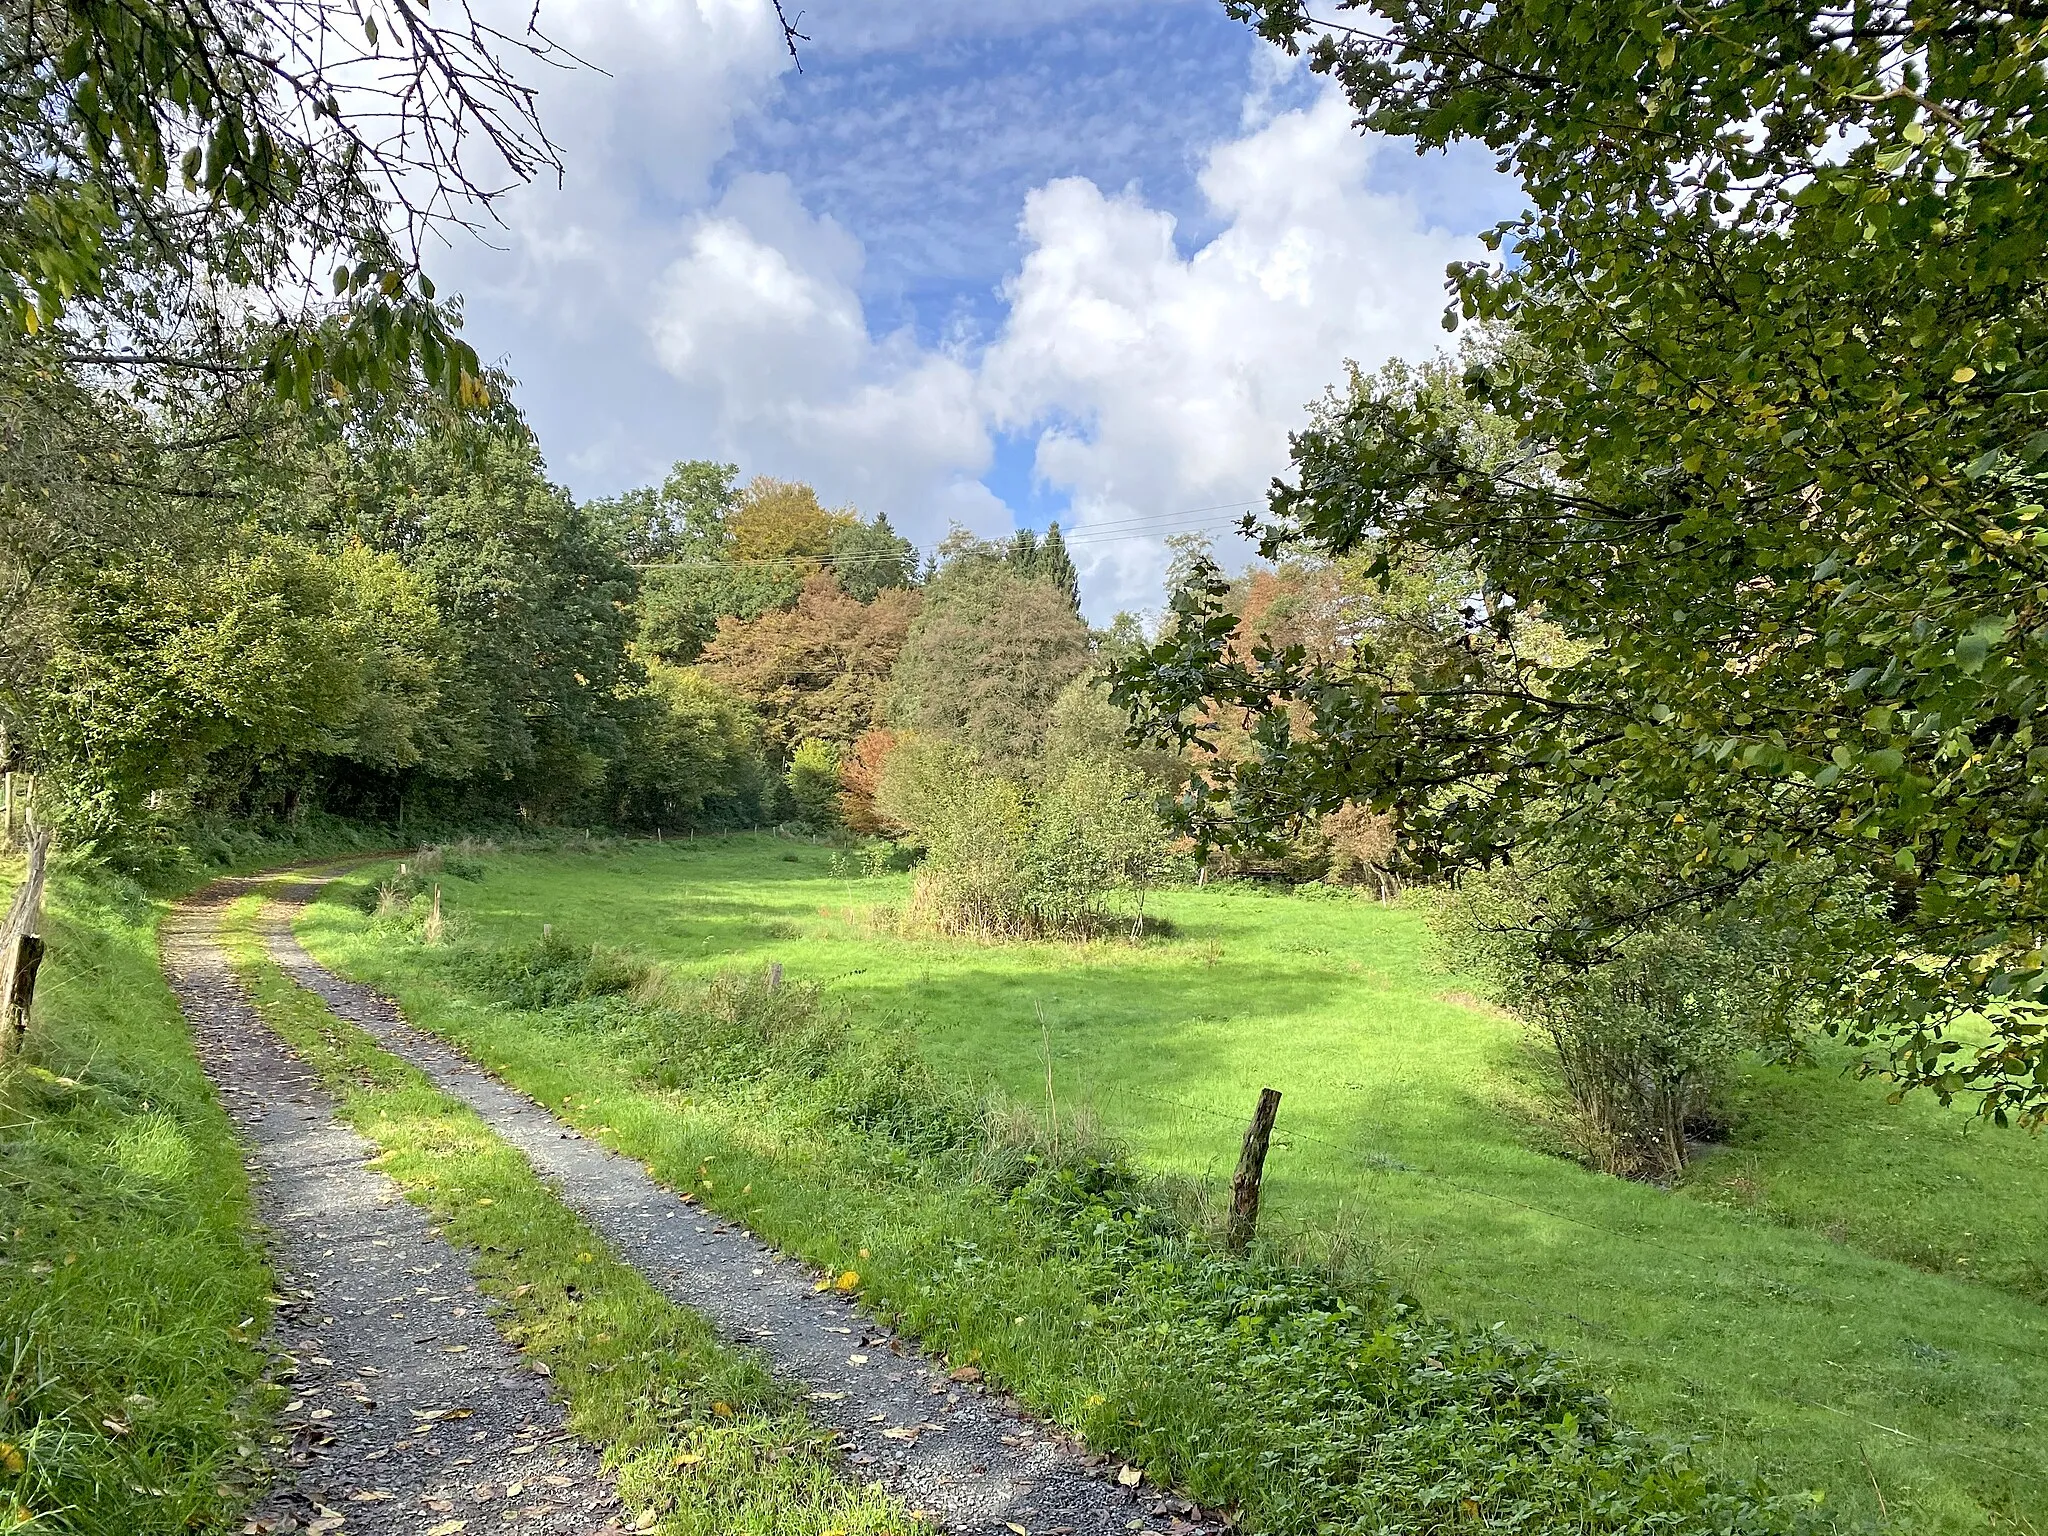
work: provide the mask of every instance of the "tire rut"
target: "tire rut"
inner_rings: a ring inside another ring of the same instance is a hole
[[[876,1483],[947,1530],[991,1536],[1107,1536],[1145,1530],[1182,1536],[1226,1530],[1226,1522],[1173,1495],[1119,1483],[1116,1468],[998,1393],[952,1380],[943,1364],[858,1311],[850,1298],[814,1289],[816,1274],[729,1220],[719,1218],[657,1183],[641,1165],[590,1140],[432,1035],[411,1025],[392,1001],[328,971],[299,944],[289,921],[331,876],[294,882],[260,927],[272,955],[296,981],[480,1114],[493,1131],[524,1153],[541,1176],[663,1294],[709,1318],[728,1339],[760,1351],[780,1374],[805,1388],[814,1418],[838,1431],[851,1476]]]
[[[561,1408],[518,1351],[497,1333],[464,1257],[391,1182],[365,1166],[374,1149],[336,1119],[334,1103],[311,1070],[265,1025],[228,963],[217,931],[225,906],[256,883],[229,879],[179,904],[162,928],[162,963],[200,1057],[242,1139],[278,1296],[267,1341],[281,1358],[271,1377],[289,1391],[273,1461],[277,1479],[242,1529],[249,1534],[298,1532],[316,1536],[484,1536],[620,1536],[616,1494],[595,1450],[568,1433]]]

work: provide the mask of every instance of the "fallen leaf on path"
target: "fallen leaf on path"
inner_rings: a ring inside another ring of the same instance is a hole
[[[841,1274],[834,1283],[834,1288],[841,1292],[850,1292],[858,1286],[860,1277],[856,1271],[848,1270]]]
[[[848,1358],[848,1363],[857,1366],[867,1364],[869,1357],[865,1354],[851,1354]]]
[[[1006,1528],[1010,1531],[1016,1533],[1016,1536],[1029,1536],[1028,1530],[1025,1526],[1012,1522],[1006,1522]]]
[[[915,1443],[920,1430],[916,1427],[893,1427],[883,1431],[884,1437],[903,1442]]]
[[[468,1522],[463,1519],[452,1519],[437,1524],[426,1531],[423,1536],[456,1536],[467,1529]]]
[[[1135,1467],[1127,1465],[1120,1469],[1117,1475],[1117,1482],[1123,1487],[1138,1487],[1144,1478],[1141,1470]]]
[[[396,1495],[386,1490],[362,1490],[349,1495],[349,1501],[354,1502],[380,1502],[392,1500]]]
[[[966,1365],[957,1368],[949,1372],[949,1379],[958,1383],[972,1383],[980,1381],[983,1377],[983,1372],[978,1366]]]

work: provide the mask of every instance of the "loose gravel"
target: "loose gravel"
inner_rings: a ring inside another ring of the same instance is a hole
[[[269,1341],[279,1360],[272,1376],[290,1393],[280,1420],[275,1483],[242,1529],[251,1536],[297,1531],[313,1536],[484,1536],[588,1536],[622,1532],[615,1493],[595,1450],[572,1437],[544,1382],[495,1330],[463,1257],[386,1178],[364,1166],[374,1149],[336,1120],[334,1104],[311,1071],[264,1024],[227,963],[217,934],[223,909],[254,882],[222,881],[179,906],[163,927],[163,966],[192,1030],[198,1053],[243,1137],[278,1294]]]
[[[640,1165],[591,1141],[436,1038],[410,1025],[394,1003],[321,967],[296,940],[289,919],[324,883],[318,878],[293,883],[267,914],[262,930],[272,956],[296,981],[427,1075],[442,1091],[466,1102],[660,1291],[708,1318],[733,1342],[753,1347],[806,1392],[814,1418],[839,1432],[850,1475],[883,1488],[945,1529],[968,1533],[1093,1536],[1139,1531],[1187,1533],[1222,1530],[1225,1522],[1149,1485],[1128,1486],[1136,1473],[1107,1462],[978,1383],[963,1382],[834,1291],[817,1292],[814,1272],[658,1184]]]

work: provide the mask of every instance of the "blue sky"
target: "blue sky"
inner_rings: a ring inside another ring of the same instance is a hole
[[[1351,357],[1367,365],[1438,346],[1443,263],[1477,252],[1472,234],[1510,209],[1509,192],[1481,158],[1418,161],[1405,146],[1365,142],[1328,85],[1287,64],[1209,0],[825,0],[806,9],[802,73],[790,69],[766,0],[585,0],[542,21],[597,69],[547,79],[542,111],[566,154],[566,183],[519,193],[493,248],[458,243],[442,264],[465,294],[472,341],[511,367],[556,475],[586,497],[648,481],[677,457],[714,457],[815,483],[828,500],[880,512],[927,544],[957,521],[987,534],[1057,516],[1077,531],[1087,607],[1096,616],[1156,602],[1165,531],[1222,527],[1228,515],[1191,510],[1254,500],[1285,463],[1285,435]]]

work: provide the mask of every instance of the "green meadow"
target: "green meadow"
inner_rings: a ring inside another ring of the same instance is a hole
[[[1166,892],[1152,906],[1171,931],[1135,942],[989,945],[902,936],[893,917],[908,877],[863,875],[824,848],[759,834],[593,853],[501,854],[483,859],[483,879],[443,881],[456,935],[491,945],[557,934],[645,954],[686,975],[781,965],[875,1023],[910,1029],[934,1066],[1026,1106],[1096,1119],[1152,1170],[1222,1187],[1259,1087],[1285,1094],[1266,1180],[1264,1226],[1309,1254],[1388,1273],[1441,1315],[1505,1328],[1568,1353],[1638,1425],[1697,1444],[1711,1466],[1785,1490],[1821,1490],[1836,1517],[1901,1530],[2024,1530],[2048,1500],[2048,1143],[1914,1096],[1899,1104],[1827,1049],[1811,1066],[1751,1070],[1727,1144],[1704,1151],[1682,1188],[1667,1191],[1588,1172],[1563,1156],[1543,1103],[1543,1059],[1514,1020],[1481,1005],[1431,962],[1423,921],[1412,907],[1231,888]],[[360,971],[371,946],[362,920],[329,903],[307,922],[308,940]],[[373,969],[418,966],[386,952]]]

